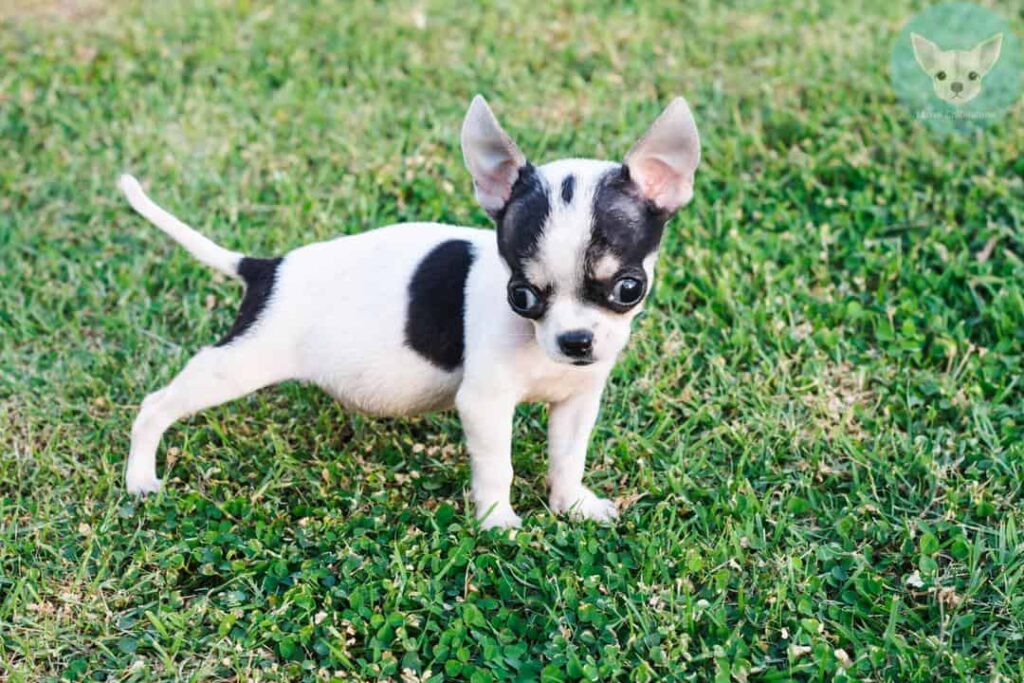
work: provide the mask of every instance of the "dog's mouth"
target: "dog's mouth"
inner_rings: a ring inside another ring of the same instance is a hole
[[[582,367],[591,365],[597,361],[591,358],[589,359],[576,359],[571,361],[571,364],[578,367]]]

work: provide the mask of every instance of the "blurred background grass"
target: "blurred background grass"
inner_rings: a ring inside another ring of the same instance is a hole
[[[762,2],[620,3],[34,2],[0,4],[0,594],[0,678],[102,680],[366,679],[439,680],[1020,680],[1024,674],[1021,526],[1024,169],[1020,104],[997,125],[974,136],[939,137],[919,125],[894,97],[887,73],[892,40],[923,3]],[[517,421],[515,497],[527,527],[513,538],[475,532],[463,498],[468,472],[454,415],[375,421],[346,413],[314,389],[291,384],[200,415],[167,433],[168,493],[142,504],[122,493],[121,472],[136,404],[228,328],[240,295],[128,211],[112,184],[123,169],[142,177],[157,199],[221,243],[254,255],[273,255],[310,241],[412,219],[486,225],[461,164],[456,133],[469,98],[483,92],[523,149],[536,162],[567,156],[620,157],[672,95],[684,94],[695,110],[706,150],[694,202],[667,230],[655,297],[613,379],[592,447],[588,482],[627,507],[615,529],[565,523],[544,510],[544,410],[525,407]],[[991,4],[1020,33],[1021,6]]]

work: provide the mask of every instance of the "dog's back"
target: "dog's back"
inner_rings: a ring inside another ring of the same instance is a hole
[[[353,236],[302,247],[288,254],[280,267],[278,281],[266,311],[267,329],[278,335],[289,335],[287,347],[295,350],[296,376],[319,385],[345,404],[374,415],[402,415],[451,406],[461,378],[464,349],[466,292],[474,266],[497,257],[493,231],[426,223],[394,225]],[[492,290],[496,306],[503,306],[502,289]]]

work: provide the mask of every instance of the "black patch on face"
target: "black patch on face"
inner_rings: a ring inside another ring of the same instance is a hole
[[[238,273],[245,283],[245,292],[235,321],[225,337],[216,344],[217,347],[225,346],[246,333],[266,307],[273,290],[279,267],[283,260],[282,257],[268,259],[260,258],[243,257],[238,266]]]
[[[658,247],[665,224],[670,216],[643,195],[639,187],[630,177],[628,168],[623,165],[606,173],[598,182],[594,198],[594,243],[615,255],[625,263],[641,264],[644,258]]]
[[[420,262],[408,286],[409,301],[405,331],[407,345],[429,361],[447,371],[453,371],[462,364],[464,353],[465,284],[474,257],[470,243],[464,240],[449,240],[438,245]]]
[[[551,209],[548,186],[530,163],[526,163],[519,171],[518,177],[511,190],[509,201],[493,216],[496,223],[499,253],[514,272],[521,272],[524,263],[532,257],[535,252]]]
[[[631,178],[627,167],[623,165],[606,173],[598,182],[594,197],[593,212],[593,235],[586,254],[585,275],[582,294],[585,299],[613,310],[624,310],[609,304],[608,295],[616,280],[625,276],[635,277],[646,282],[646,276],[643,266],[644,259],[658,248],[665,225],[671,214],[660,209],[643,195],[639,187]],[[619,272],[607,280],[597,280],[593,274],[594,268],[603,255],[611,255],[621,263]]]
[[[516,314],[528,319],[537,320],[541,319],[546,312],[549,304],[550,298],[553,292],[553,287],[549,285],[541,289],[528,282],[521,274],[516,273],[512,275],[507,287],[508,296],[507,297],[510,307]],[[528,287],[537,298],[537,305],[529,310],[519,310],[513,303],[513,290],[523,286]]]
[[[584,279],[581,296],[585,300],[618,313],[625,313],[641,303],[650,292],[651,287],[647,284],[647,276],[642,267],[629,266],[620,269],[611,279],[599,280],[593,277],[588,273]],[[631,303],[621,303],[614,298],[613,293],[616,284],[620,279],[628,277],[639,281],[644,288],[644,292],[640,299]]]
[[[571,203],[574,194],[575,180],[574,176],[570,174],[563,179],[561,186],[561,197],[563,202],[567,205]]]

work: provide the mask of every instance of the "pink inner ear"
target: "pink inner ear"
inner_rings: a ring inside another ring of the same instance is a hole
[[[634,170],[636,178],[643,194],[661,208],[671,212],[676,210],[681,206],[689,201],[692,195],[692,183],[677,173],[666,163],[656,158],[648,158],[641,161]]]
[[[515,181],[518,174],[518,167],[515,162],[511,160],[507,160],[500,164],[490,172],[481,178],[486,184],[485,190],[489,193],[500,198],[505,202],[509,197],[511,192],[511,188]]]

